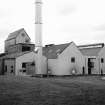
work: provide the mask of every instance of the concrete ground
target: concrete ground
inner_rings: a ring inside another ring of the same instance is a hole
[[[74,76],[70,77],[66,77],[62,78],[61,77],[49,78],[42,78],[28,77],[24,77],[6,76],[0,76],[0,105],[105,105],[105,80],[100,78],[102,78],[103,77],[95,76],[80,76],[76,77]]]

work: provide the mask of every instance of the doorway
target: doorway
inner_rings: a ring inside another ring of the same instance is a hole
[[[94,59],[96,58],[88,58],[88,74],[91,75],[92,74],[92,70],[94,67]]]

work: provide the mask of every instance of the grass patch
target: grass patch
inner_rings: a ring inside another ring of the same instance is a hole
[[[77,77],[59,78],[42,78],[28,77],[24,77],[6,76],[0,76],[0,105],[104,105],[105,103],[105,81],[100,79],[100,77],[91,76],[83,77]]]

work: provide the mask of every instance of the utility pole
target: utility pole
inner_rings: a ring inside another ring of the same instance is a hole
[[[35,36],[35,46],[38,50],[36,63],[36,67],[35,74],[38,75],[42,75],[43,74],[42,65],[42,1],[40,0],[36,0],[35,5],[36,5],[35,8],[36,11],[35,12],[36,16],[35,14],[35,31],[36,29]]]

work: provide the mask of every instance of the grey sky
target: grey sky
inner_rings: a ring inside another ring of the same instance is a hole
[[[105,42],[105,1],[103,0],[42,0],[43,2],[43,44],[56,43],[54,44],[65,43],[73,41],[77,44],[83,44],[92,43]],[[35,15],[35,6],[34,4],[35,0],[2,0],[4,1],[0,1],[0,46],[1,47],[0,49],[3,49],[3,46],[2,48],[5,39],[7,38],[8,34],[20,28],[25,28],[26,32],[28,33],[32,40],[33,43],[35,38],[34,39],[35,27],[34,25],[35,21],[34,19]]]

